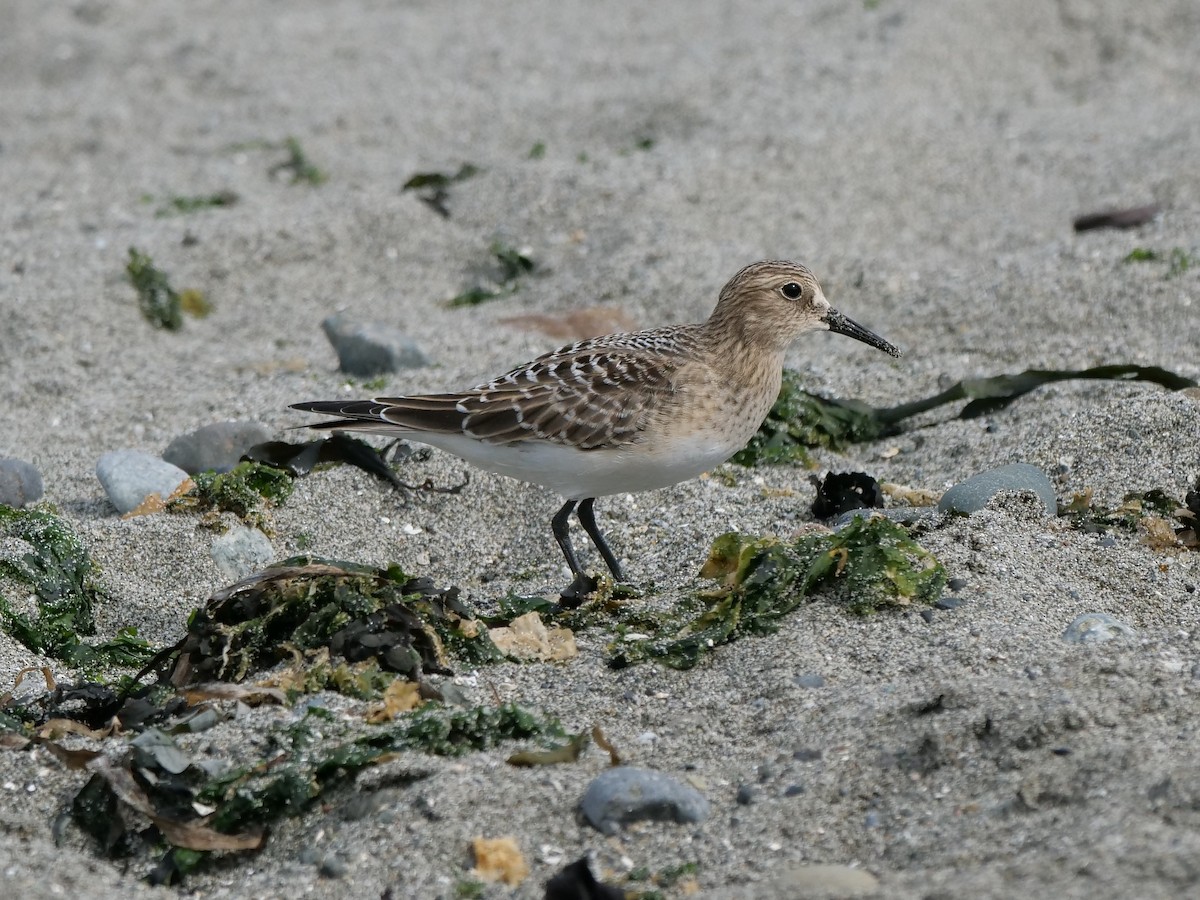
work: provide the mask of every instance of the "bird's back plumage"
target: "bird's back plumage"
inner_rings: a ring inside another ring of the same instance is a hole
[[[368,400],[320,401],[297,404],[293,408],[342,417],[310,426],[319,429],[343,428],[408,435],[461,435],[490,445],[540,441],[586,450],[617,449],[636,442],[664,401],[676,392],[675,376],[681,366],[695,360],[700,344],[697,326],[680,326],[647,331],[608,335],[583,341],[555,350],[465,392],[376,398]]]

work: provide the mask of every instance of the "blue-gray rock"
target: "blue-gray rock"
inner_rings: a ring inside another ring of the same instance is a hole
[[[755,802],[758,796],[759,790],[754,784],[741,784],[736,793],[736,802],[740,805],[749,805]]]
[[[876,893],[879,888],[879,880],[869,872],[842,865],[815,864],[796,866],[785,870],[770,882],[779,891],[778,896],[791,898],[828,897],[846,898],[864,896]]]
[[[622,824],[645,819],[686,823],[699,823],[709,815],[710,802],[694,788],[687,786],[660,772],[632,767],[622,766],[605,770],[590,783],[581,802],[582,813],[590,824],[605,834],[614,834]]]
[[[238,464],[243,453],[252,446],[270,440],[272,435],[265,426],[255,422],[245,421],[225,421],[207,425],[174,439],[162,454],[162,458],[190,474],[211,470],[225,473]]]
[[[341,314],[325,318],[321,325],[338,356],[341,371],[360,377],[370,377],[430,365],[427,357],[410,337],[398,329],[377,323],[359,323],[347,321]]]
[[[148,728],[129,742],[134,749],[136,759],[139,765],[147,767],[157,766],[172,774],[182,774],[191,764],[191,758],[177,746],[172,737],[156,728]]]
[[[274,550],[269,539],[258,529],[238,526],[225,533],[214,542],[211,552],[213,558],[222,575],[230,581],[236,581],[264,568],[275,558]]]
[[[123,514],[134,509],[153,493],[157,493],[165,499],[188,478],[187,473],[180,468],[150,454],[134,450],[127,449],[106,452],[97,463],[96,474],[114,507]]]
[[[44,493],[43,479],[37,468],[23,460],[12,458],[0,458],[0,504],[16,508],[20,508],[40,499]]]
[[[1136,630],[1127,624],[1107,614],[1101,613],[1086,613],[1075,618],[1061,635],[1065,642],[1081,644],[1106,642],[1119,638],[1132,638],[1136,636]]]
[[[793,681],[797,686],[810,689],[816,689],[824,686],[826,684],[824,677],[816,673],[806,673],[794,677]]]
[[[942,596],[934,604],[935,608],[944,611],[956,609],[965,605],[967,601],[961,598],[948,597]]]
[[[318,872],[322,877],[332,879],[339,879],[345,876],[348,871],[348,866],[346,862],[337,855],[331,854],[324,857],[318,866]]]
[[[1039,497],[1048,514],[1057,513],[1057,497],[1047,476],[1037,467],[1024,463],[1015,463],[987,471],[971,477],[947,490],[937,506],[939,512],[973,513],[983,509],[991,498],[1000,492],[1031,491]]]
[[[812,864],[780,868],[775,866],[763,879],[747,885],[728,886],[700,894],[697,900],[847,900],[860,897],[878,896],[880,885],[878,879],[869,872],[843,865],[825,864]]]

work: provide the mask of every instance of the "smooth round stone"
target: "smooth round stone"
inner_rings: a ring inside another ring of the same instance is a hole
[[[852,897],[863,896],[876,892],[879,887],[878,879],[869,872],[841,865],[803,865],[787,869],[773,880],[773,886],[784,896],[796,898],[821,897]]]
[[[824,677],[816,673],[807,673],[793,677],[793,683],[797,686],[810,689],[816,689],[822,687],[826,684]]]
[[[755,785],[749,784],[741,784],[736,793],[736,802],[740,805],[749,805],[755,802],[758,796],[759,790]]]
[[[429,365],[429,360],[412,338],[398,329],[377,323],[361,323],[348,321],[343,315],[332,315],[322,321],[322,328],[338,356],[341,371],[360,377],[370,377]]]
[[[942,497],[937,508],[940,513],[955,512],[968,514],[982,510],[993,496],[1001,492],[1030,491],[1037,495],[1049,516],[1057,512],[1057,497],[1047,476],[1035,466],[1024,463],[1015,463],[977,474],[950,488]]]
[[[605,834],[615,834],[621,825],[638,820],[673,821],[679,823],[699,823],[709,815],[710,802],[696,790],[660,772],[628,766],[606,769],[588,785],[581,802],[582,812],[589,823]]]
[[[814,864],[784,867],[776,874],[756,884],[719,889],[702,894],[698,900],[819,900],[837,900],[878,895],[880,881],[870,873],[847,866],[832,864]]]
[[[1062,639],[1067,642],[1080,644],[1101,643],[1120,638],[1134,638],[1137,633],[1133,627],[1107,614],[1101,613],[1086,613],[1075,618],[1062,634]]]
[[[238,464],[242,455],[251,447],[270,440],[273,436],[264,425],[250,421],[224,421],[204,426],[174,439],[162,454],[162,458],[190,474],[211,470],[227,472]]]
[[[41,499],[44,493],[44,485],[42,477],[38,469],[26,461],[13,458],[0,458],[0,505],[16,508],[20,508]]]
[[[324,857],[318,865],[318,872],[322,877],[330,879],[339,879],[345,876],[348,871],[348,864],[338,856],[330,854]]]
[[[270,540],[258,529],[240,526],[232,529],[215,540],[211,551],[214,561],[224,577],[231,581],[236,581],[264,568],[274,559],[275,554]]]
[[[127,449],[106,452],[97,463],[96,474],[113,506],[123,515],[134,509],[153,493],[157,493],[165,499],[188,478],[188,474],[180,468],[157,457],[140,451]]]

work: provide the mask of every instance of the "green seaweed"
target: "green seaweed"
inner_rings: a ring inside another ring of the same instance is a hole
[[[1171,518],[1184,509],[1184,505],[1160,489],[1153,489],[1145,492],[1130,492],[1125,494],[1120,505],[1113,507],[1100,506],[1093,503],[1090,490],[1076,495],[1070,503],[1060,507],[1060,514],[1066,516],[1074,526],[1086,532],[1097,533],[1119,530],[1129,532],[1136,531],[1140,522],[1147,516]]]
[[[287,471],[263,463],[246,461],[241,463],[228,472],[218,473],[210,470],[193,475],[193,487],[185,494],[168,502],[168,509],[175,511],[204,511],[231,512],[249,525],[266,530],[267,522],[265,507],[281,505],[290,495],[293,489],[293,479]]]
[[[154,266],[151,257],[130,246],[126,271],[128,279],[137,292],[139,305],[142,315],[154,326],[168,330],[179,330],[183,323],[180,295],[172,287],[165,273]]]
[[[177,214],[188,214],[207,209],[228,207],[237,203],[240,199],[238,194],[231,190],[222,190],[206,195],[175,195],[168,198],[164,206],[157,211],[156,215],[162,217]]]
[[[340,727],[324,709],[311,706],[302,720],[269,735],[270,745],[261,759],[213,777],[197,764],[166,770],[156,754],[141,754],[136,762],[148,808],[187,839],[205,834],[262,835],[266,826],[282,818],[299,815],[337,787],[352,781],[363,769],[399,752],[409,751],[441,756],[457,756],[490,748],[507,741],[535,739],[544,743],[565,736],[560,723],[511,703],[495,707],[449,708],[431,704],[405,715],[392,724],[353,739],[328,745],[329,731]],[[128,854],[136,845],[139,832],[128,827],[121,818],[122,805],[112,787],[111,772],[104,779],[98,773],[78,792],[71,808],[73,819],[98,842],[103,853],[111,858]],[[151,877],[158,883],[175,883],[210,859],[214,851],[172,845]],[[126,778],[132,781],[129,756],[122,763]],[[196,804],[213,809],[202,818],[196,811]],[[162,830],[162,839],[170,846],[173,830]]]
[[[747,446],[732,457],[732,462],[748,467],[763,464],[796,463],[807,466],[813,465],[807,448],[820,447],[838,451],[853,443],[872,440],[883,435],[886,429],[873,408],[857,402],[823,398],[805,391],[801,386],[802,375],[795,370],[785,369],[779,396],[762,424]]]
[[[1160,259],[1159,253],[1152,249],[1139,247],[1133,249],[1123,260],[1124,263],[1154,261]]]
[[[470,607],[458,599],[458,588],[436,589],[429,579],[409,577],[396,565],[383,568],[297,556],[221,591],[191,617],[187,635],[174,650],[177,667],[196,680],[243,680],[253,673],[302,652],[326,649],[331,656],[344,657],[351,667],[327,666],[307,674],[294,686],[311,691],[329,686],[360,696],[370,696],[384,685],[380,674],[360,665],[372,659],[380,669],[416,680],[425,672],[447,672],[452,655],[476,665],[503,658]]]
[[[562,738],[565,733],[557,719],[541,717],[511,702],[497,707],[447,708],[432,703],[405,715],[391,725],[320,752],[308,751],[313,740],[307,718],[293,726],[285,750],[288,758],[280,765],[270,765],[271,758],[217,778],[196,790],[197,801],[218,807],[208,824],[219,832],[232,833],[299,813],[334,786],[353,779],[360,770],[379,761],[384,755],[405,751],[452,757],[485,750],[507,741],[536,739],[544,741]]]
[[[494,241],[488,251],[498,264],[498,271],[495,279],[474,286],[454,297],[447,303],[451,307],[473,306],[514,293],[518,290],[520,278],[536,269],[536,263],[526,252],[510,246],[499,241]]]
[[[400,190],[404,191],[431,188],[445,188],[451,185],[473,177],[481,172],[480,168],[470,163],[463,163],[455,173],[429,172],[418,173],[410,177],[404,184]]]
[[[661,631],[647,640],[623,644],[610,663],[616,668],[652,658],[681,670],[694,666],[707,651],[742,635],[771,633],[778,628],[781,620],[809,597],[823,591],[836,591],[848,611],[862,616],[887,607],[904,607],[913,603],[932,604],[939,597],[946,579],[944,566],[917,544],[903,527],[883,517],[856,517],[844,528],[834,533],[804,535],[790,542],[735,533],[726,534],[715,541],[700,575],[723,580],[721,588],[700,595],[708,607],[697,617]]]
[[[17,510],[0,504],[0,538],[7,544],[0,558],[0,620],[11,635],[30,650],[82,667],[104,663],[133,666],[142,664],[152,656],[152,649],[130,626],[111,640],[92,644],[81,641],[81,637],[95,634],[94,607],[108,598],[98,581],[98,571],[82,542],[61,518],[41,509]],[[16,587],[22,598],[32,594],[36,602],[36,616],[19,609],[12,590]]]
[[[1168,269],[1164,277],[1169,278],[1177,277],[1189,271],[1193,266],[1200,265],[1200,258],[1181,247],[1174,247],[1169,252],[1164,253],[1149,248],[1137,247],[1122,259],[1125,264],[1136,262],[1154,262],[1166,260],[1168,264]]]
[[[288,175],[292,184],[306,183],[311,186],[317,186],[325,182],[328,178],[327,174],[312,163],[308,158],[297,138],[289,136],[285,139],[283,147],[287,154],[286,159],[272,166],[268,172],[272,175],[283,173]]]
[[[447,204],[450,198],[449,189],[451,185],[469,179],[483,171],[471,163],[463,163],[455,173],[433,172],[418,173],[407,179],[400,191],[414,190],[418,192],[418,198],[441,216],[448,218],[451,214]]]
[[[957,414],[957,418],[969,419],[997,412],[1040,386],[1067,380],[1147,381],[1174,391],[1197,386],[1196,381],[1159,367],[1128,365],[1105,365],[1082,370],[1026,370],[1020,373],[961,380],[936,395],[891,407],[873,407],[858,401],[824,398],[801,389],[799,372],[785,370],[780,393],[769,414],[746,447],[732,457],[732,461],[744,466],[778,463],[811,464],[806,448],[821,447],[836,451],[852,443],[874,440],[898,433],[902,421],[944,405],[964,400],[968,401]]]

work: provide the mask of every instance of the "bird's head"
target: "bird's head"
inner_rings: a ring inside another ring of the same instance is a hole
[[[816,330],[828,330],[852,337],[895,356],[901,355],[899,349],[874,333],[832,308],[814,274],[805,266],[787,261],[764,261],[749,265],[736,274],[722,289],[712,320],[713,326],[733,331],[742,340],[755,346],[766,346],[782,351],[803,333]]]

